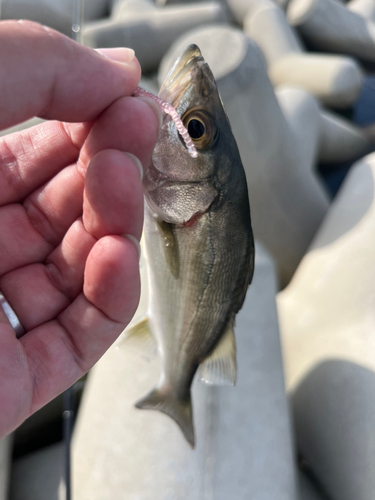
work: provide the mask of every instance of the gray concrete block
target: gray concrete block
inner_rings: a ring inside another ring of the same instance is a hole
[[[344,162],[357,159],[362,155],[369,152],[372,148],[374,141],[370,134],[365,129],[358,127],[348,120],[338,115],[322,109],[321,114],[319,155],[319,160],[327,164]]]
[[[276,96],[285,117],[294,134],[300,149],[305,152],[305,156],[314,160],[318,158],[321,163],[332,164],[353,160],[368,152],[371,147],[370,135],[367,131],[356,126],[351,122],[337,114],[325,110],[318,105],[315,98],[303,89],[294,87],[280,86],[275,89]]]
[[[287,13],[288,20],[291,25],[298,28],[303,37],[312,45],[321,50],[343,54],[350,54],[365,60],[371,61],[375,61],[375,24],[358,13],[348,9],[345,5],[335,0],[291,0],[288,6]]]
[[[125,8],[120,5],[115,7],[122,16],[86,24],[83,33],[83,44],[93,47],[103,47],[124,46],[133,48],[144,72],[151,72],[156,70],[163,56],[175,39],[185,32],[197,26],[218,22],[225,22],[227,18],[225,9],[217,2],[205,2],[199,4],[171,6],[160,9],[154,8],[146,8],[140,11]]]
[[[313,94],[325,105],[339,108],[351,106],[359,95],[362,83],[362,73],[358,65],[352,58],[332,55],[307,52],[298,35],[288,23],[284,12],[272,0],[251,0],[249,4],[251,6],[244,21],[244,31],[249,36],[261,47],[267,61],[269,77],[275,86],[282,85],[296,86],[301,87]]]
[[[120,343],[108,351],[91,373],[80,410],[74,437],[74,495],[81,500],[111,500],[115,499],[144,500],[201,500],[211,498],[217,500],[240,499],[275,500],[296,500],[294,458],[286,397],[284,390],[277,318],[274,300],[276,287],[274,268],[267,254],[257,245],[255,276],[243,309],[237,316],[236,327],[238,362],[238,382],[236,387],[213,387],[194,382],[193,401],[197,445],[195,450],[191,450],[176,424],[168,417],[158,412],[145,412],[134,408],[134,402],[146,393],[159,379],[159,358],[148,364]],[[143,291],[140,314],[147,306],[146,272],[143,266],[142,274]]]
[[[368,20],[375,22],[375,3],[371,0],[351,0],[347,5],[348,9],[362,16]]]
[[[250,9],[253,2],[253,0],[226,0],[227,4],[235,19],[240,26],[242,26],[245,18],[247,14]]]
[[[375,278],[375,154],[371,154],[361,160],[353,167],[330,209],[308,252],[302,261],[292,281],[286,289],[278,295],[278,306],[288,387],[295,390],[293,401],[294,417],[298,447],[322,486],[331,498],[365,500],[374,499],[375,442],[373,430],[375,418],[375,365],[373,353],[375,346],[374,282]]]
[[[326,359],[337,358],[353,362],[375,371],[375,335],[375,311],[373,306],[375,298],[374,284],[375,276],[375,154],[370,154],[358,162],[353,166],[332,205],[308,252],[304,257],[288,287],[278,294],[278,308],[286,372],[287,387],[294,388],[315,365]]]
[[[2,0],[1,5],[1,19],[28,19],[49,26],[70,36],[72,25],[74,0]],[[90,0],[85,2],[84,11],[84,19],[87,21],[98,19],[106,15],[109,7],[109,0]]]
[[[25,456],[17,460],[13,464],[9,500],[66,500],[66,496],[64,474],[64,458],[63,460],[64,447],[63,443],[58,443]]]
[[[343,500],[373,500],[375,489],[375,435],[374,431],[375,413],[375,372],[351,362],[333,359],[321,363],[308,372],[295,391],[293,399],[293,408],[297,441],[299,449],[308,462],[315,475],[331,498]]]
[[[295,139],[296,146],[296,150],[303,152],[303,156],[311,161],[311,169],[315,165],[320,139],[320,119],[321,109],[316,99],[308,92],[302,88],[285,86],[280,86],[275,89],[275,94],[283,114]]]

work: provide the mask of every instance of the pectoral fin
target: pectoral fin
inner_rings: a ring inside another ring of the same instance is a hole
[[[157,344],[150,330],[149,325],[149,321],[147,317],[145,317],[125,331],[125,337],[123,341],[127,347],[136,352],[149,361],[150,361],[155,357],[157,350]]]
[[[158,226],[160,234],[163,240],[163,244],[164,256],[170,270],[173,276],[177,279],[179,276],[179,254],[177,242],[174,236],[172,223],[170,224],[162,220],[158,222]]]
[[[198,371],[198,375],[204,383],[212,385],[235,385],[237,374],[236,349],[234,333],[233,329],[235,321],[231,320],[213,352],[200,365]]]

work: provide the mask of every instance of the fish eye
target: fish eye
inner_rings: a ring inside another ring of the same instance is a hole
[[[194,145],[197,149],[204,149],[210,146],[216,138],[216,129],[213,118],[203,109],[191,109],[181,118],[191,138]]]
[[[205,128],[203,123],[200,121],[196,119],[191,119],[188,124],[188,125],[187,129],[189,134],[192,139],[199,139],[203,136],[205,132]]]

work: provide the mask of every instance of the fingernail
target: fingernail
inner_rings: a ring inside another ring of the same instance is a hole
[[[143,179],[143,167],[139,159],[134,155],[130,153],[126,152],[125,153],[133,162],[139,171],[141,180]]]
[[[162,112],[159,105],[149,97],[139,96],[141,97],[136,97],[136,98],[141,100],[148,104],[155,114],[158,120],[159,124],[159,130],[161,129],[163,122],[163,117]]]
[[[125,63],[131,63],[135,57],[135,53],[133,49],[122,47],[116,48],[106,48],[94,49],[99,53],[108,59],[118,62]]]
[[[140,261],[141,255],[141,247],[139,242],[133,235],[127,234],[123,234],[122,236],[128,239],[133,242],[136,247],[138,251],[138,256],[139,256],[138,260]]]

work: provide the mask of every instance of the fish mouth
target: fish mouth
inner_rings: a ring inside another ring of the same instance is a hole
[[[194,44],[190,44],[177,60],[169,72],[159,92],[159,97],[174,105],[174,101],[182,95],[189,86],[194,78],[196,71],[193,70],[205,63],[204,59],[198,46]]]

